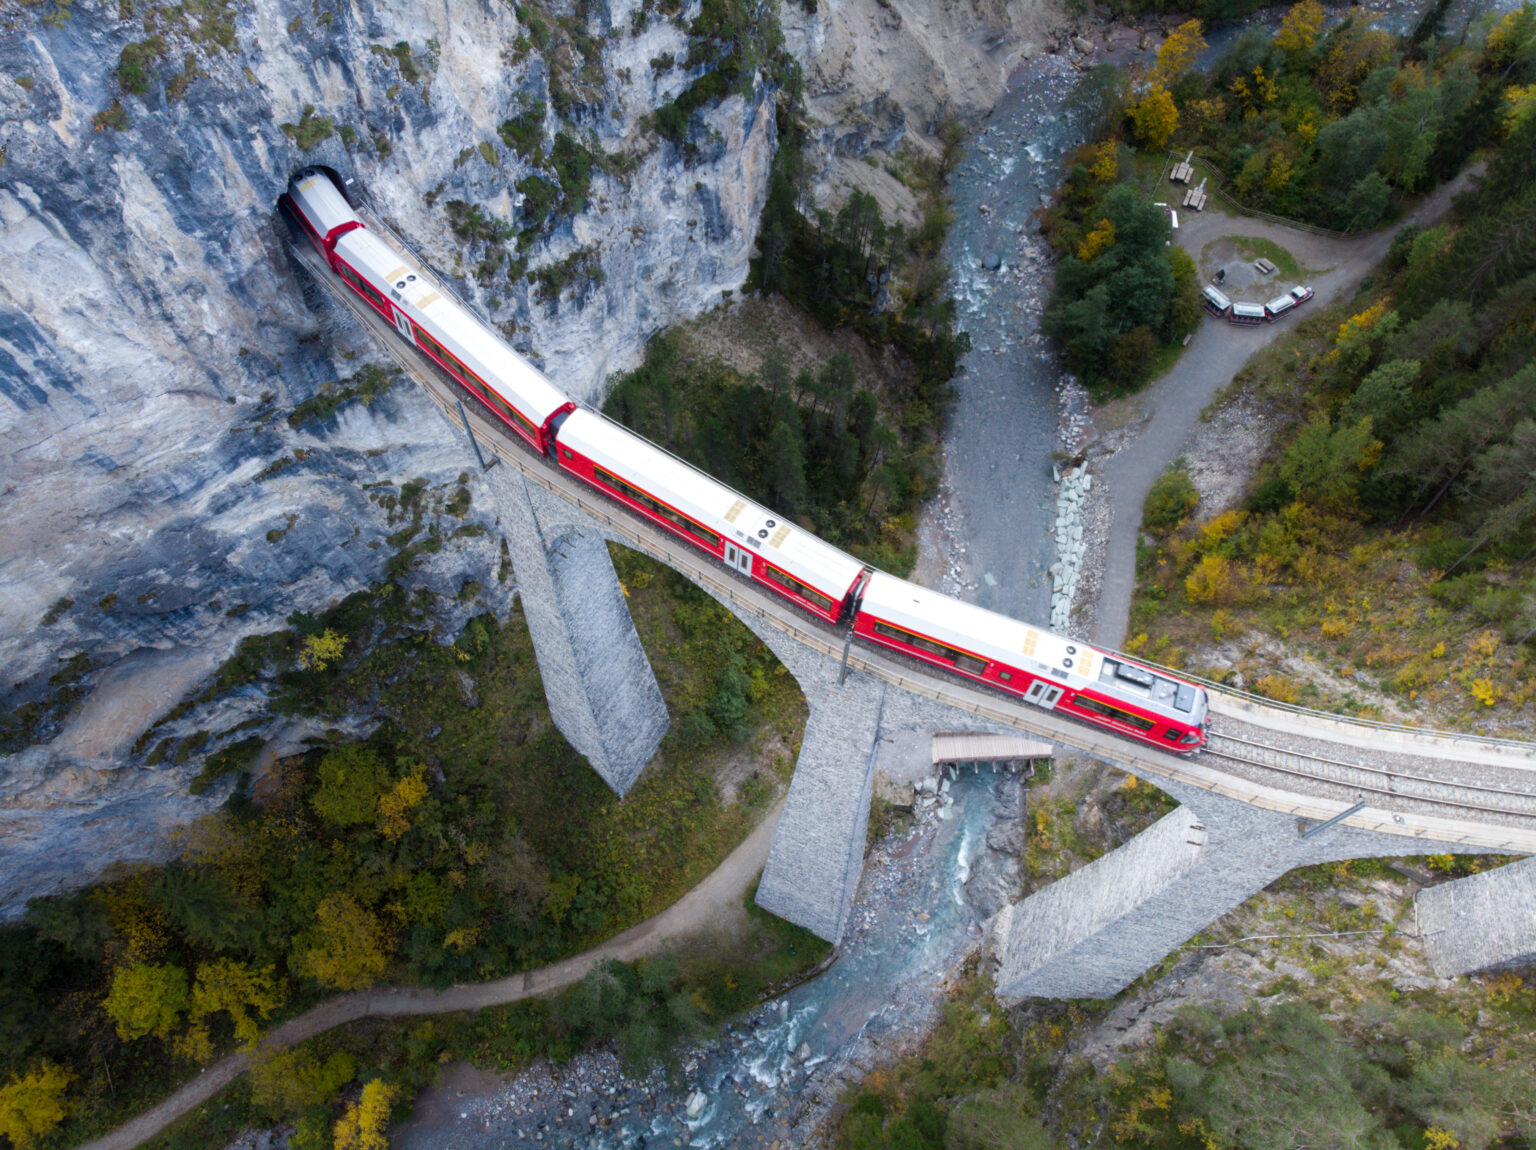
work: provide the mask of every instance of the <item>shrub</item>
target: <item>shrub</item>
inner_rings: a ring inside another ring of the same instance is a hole
[[[1198,504],[1198,495],[1187,472],[1180,467],[1163,473],[1153,484],[1144,502],[1143,511],[1143,526],[1156,535],[1165,535],[1178,528]]]
[[[1219,555],[1205,555],[1185,581],[1186,592],[1191,600],[1201,603],[1219,603],[1228,601],[1233,594],[1235,578],[1230,561]]]
[[[118,69],[118,80],[124,91],[142,96],[148,92],[155,79],[154,68],[164,50],[164,41],[160,36],[154,36],[145,40],[125,45],[121,52]]]

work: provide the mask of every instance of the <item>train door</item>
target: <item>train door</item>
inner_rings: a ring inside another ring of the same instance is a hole
[[[1037,679],[1032,682],[1024,694],[1024,700],[1048,709],[1054,709],[1064,693],[1064,689],[1045,680]]]
[[[394,321],[401,336],[413,344],[415,343],[414,331],[410,320],[402,310],[394,307]]]
[[[724,555],[726,563],[741,573],[750,577],[752,573],[752,554],[726,541],[724,548]]]

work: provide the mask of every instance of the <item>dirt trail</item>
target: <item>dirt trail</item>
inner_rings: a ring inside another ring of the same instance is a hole
[[[1254,353],[1290,329],[1284,322],[1251,328],[1205,320],[1176,365],[1137,398],[1151,414],[1140,433],[1105,462],[1102,470],[1112,515],[1102,587],[1098,600],[1093,642],[1117,649],[1125,640],[1135,579],[1135,556],[1143,503],[1154,480],[1175,459],[1203,409]],[[1220,237],[1232,235],[1273,240],[1294,254],[1303,266],[1326,269],[1310,281],[1317,298],[1306,307],[1320,308],[1355,291],[1368,273],[1382,260],[1398,230],[1411,223],[1431,224],[1447,212],[1451,201],[1482,168],[1478,164],[1434,192],[1394,227],[1359,237],[1335,239],[1263,221],[1214,211],[1206,214],[1180,213],[1179,245],[1198,261],[1204,245]],[[1289,285],[1277,281],[1276,292]]]
[[[572,985],[600,962],[612,958],[629,961],[661,949],[669,941],[715,929],[743,915],[742,897],[765,863],[784,805],[782,797],[749,835],[716,869],[669,908],[594,948],[553,965],[480,984],[456,986],[443,991],[385,988],[338,996],[277,1027],[262,1042],[263,1049],[281,1051],[335,1027],[370,1017],[392,1017],[451,1013],[507,1004]],[[249,1068],[249,1056],[238,1051],[209,1067],[161,1103],[100,1138],[80,1145],[76,1150],[132,1150],[215,1095]]]

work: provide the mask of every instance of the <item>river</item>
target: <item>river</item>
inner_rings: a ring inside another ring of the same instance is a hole
[[[942,981],[980,937],[986,909],[974,907],[965,887],[994,827],[1023,817],[1022,787],[1005,775],[964,773],[904,841],[882,850],[868,865],[837,961],[826,973],[732,1024],[717,1043],[687,1053],[680,1080],[669,1085],[659,1072],[641,1083],[624,1078],[611,1054],[583,1055],[559,1071],[542,1063],[507,1084],[486,1083],[425,1102],[430,1117],[397,1133],[397,1150],[491,1150],[506,1147],[786,1147],[802,1145],[829,1104],[875,1060],[923,1034],[936,1009]],[[937,516],[946,561],[929,582],[1021,619],[1048,617],[1056,497],[1051,452],[1074,434],[1074,416],[1061,399],[1062,377],[1038,329],[1050,259],[1032,217],[1057,180],[1062,156],[1081,139],[1082,119],[1069,98],[1080,76],[1066,57],[1046,55],[1022,66],[987,122],[970,141],[951,181],[956,217],[949,244],[960,327],[972,335],[946,451],[945,492]]]
[[[732,1023],[718,1042],[686,1052],[679,1078],[670,1085],[659,1072],[637,1083],[622,1076],[611,1054],[582,1055],[560,1071],[541,1063],[505,1085],[474,1092],[456,1101],[432,1100],[432,1120],[397,1133],[396,1150],[472,1150],[532,1146],[601,1148],[794,1146],[803,1144],[816,1117],[837,1097],[850,1072],[857,1079],[875,1051],[920,1034],[932,1016],[941,979],[979,938],[983,914],[973,907],[965,889],[991,829],[1001,819],[1017,820],[1021,813],[1022,784],[1010,775],[965,771],[904,839],[888,844],[869,864],[838,959],[826,973]]]

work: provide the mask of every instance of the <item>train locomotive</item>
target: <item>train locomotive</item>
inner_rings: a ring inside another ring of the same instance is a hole
[[[1206,741],[1207,695],[1201,687],[873,569],[610,420],[575,403],[392,247],[367,229],[327,171],[310,168],[296,174],[281,202],[336,275],[494,417],[555,466],[827,624],[850,627],[854,637],[1041,707],[1069,715],[1173,753],[1192,754]]]

